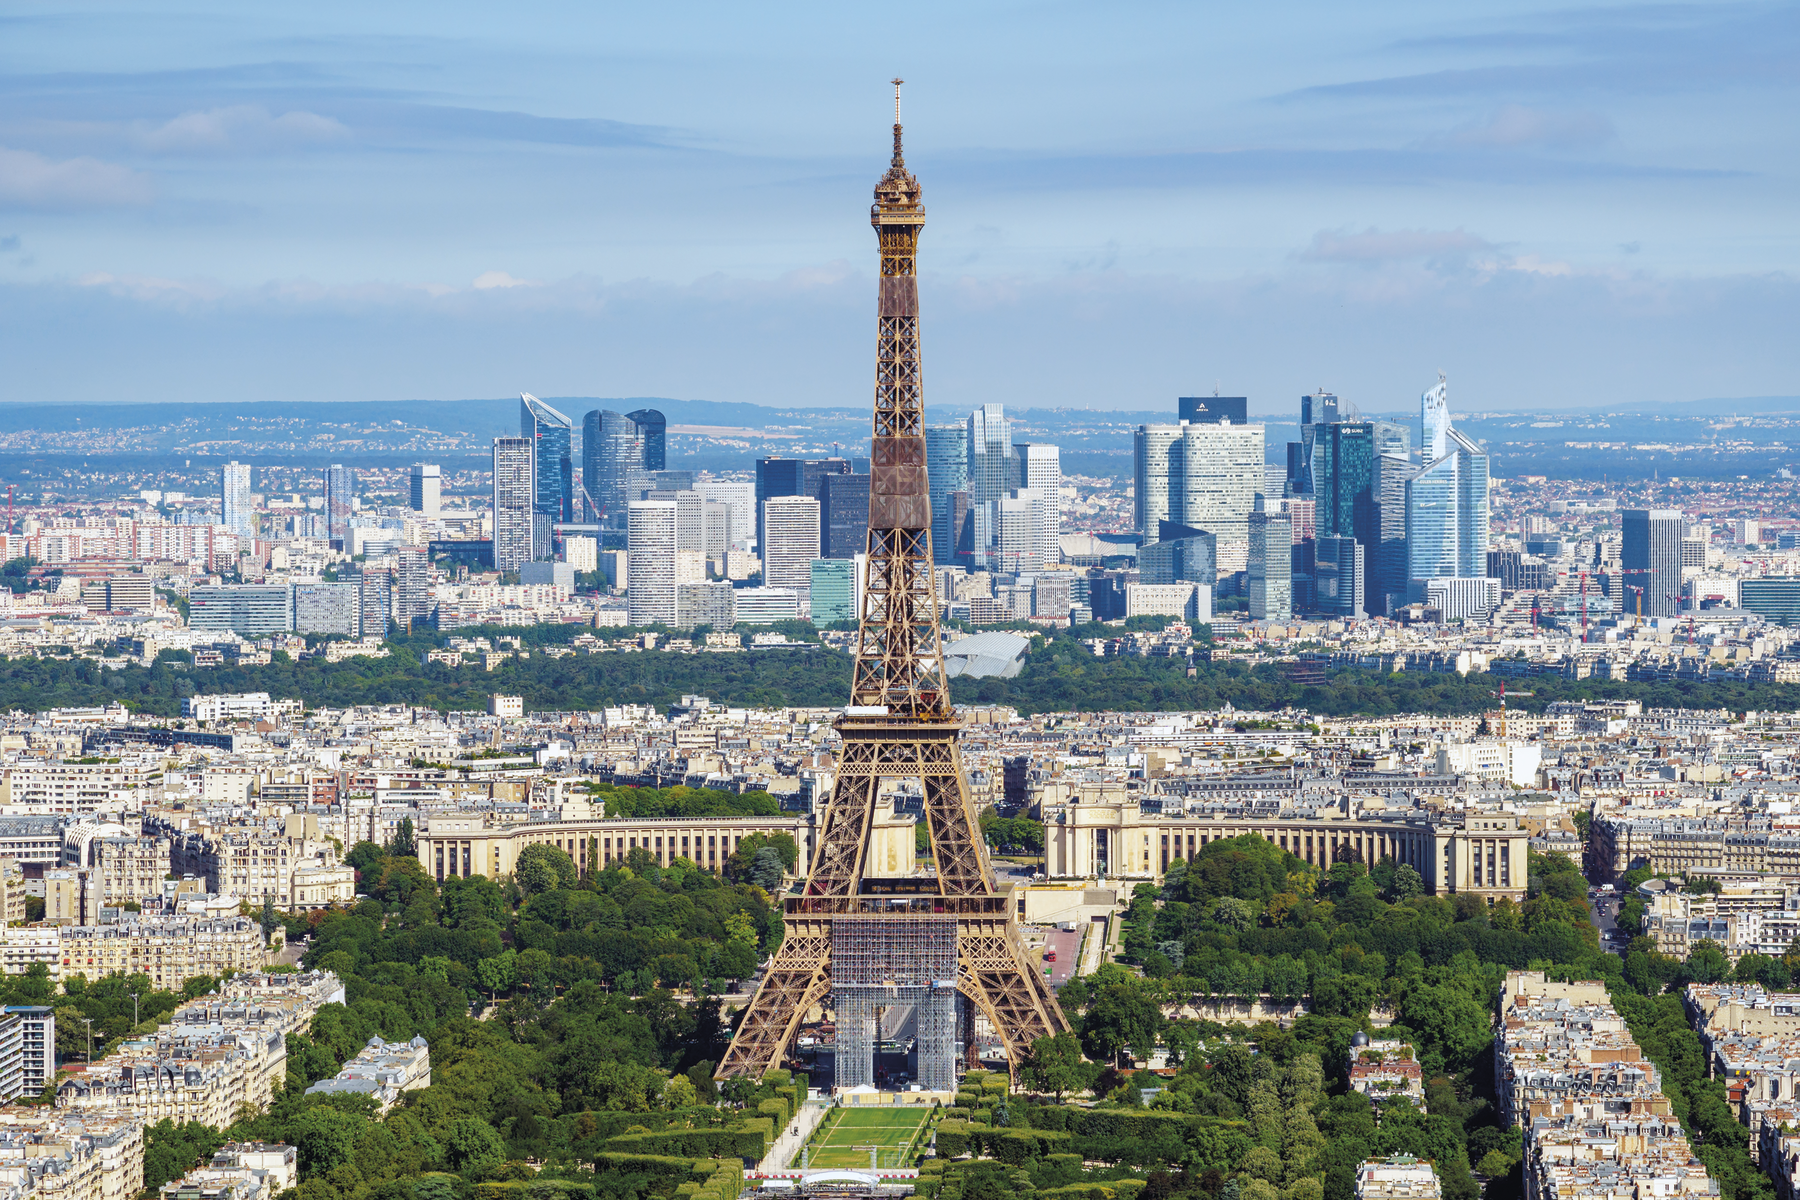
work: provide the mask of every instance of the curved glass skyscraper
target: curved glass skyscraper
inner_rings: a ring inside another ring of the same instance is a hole
[[[584,416],[582,484],[588,499],[586,518],[611,530],[627,529],[629,505],[649,486],[648,472],[665,470],[665,418],[659,411],[646,409],[626,415],[610,410],[592,410]]]
[[[572,454],[572,420],[530,394],[521,393],[521,436],[533,444],[533,505],[532,560],[541,561],[551,558],[553,526],[558,522],[572,522],[575,516],[573,505],[574,488]]]

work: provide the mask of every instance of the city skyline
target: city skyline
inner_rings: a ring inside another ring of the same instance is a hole
[[[434,10],[430,38],[416,9],[320,7],[304,18],[224,9],[21,19],[9,29],[14,116],[0,127],[0,315],[22,334],[13,394],[111,398],[379,399],[504,394],[658,394],[793,404],[855,404],[868,279],[847,205],[873,162],[860,132],[886,106],[880,79],[908,74],[913,158],[936,179],[936,259],[922,280],[923,305],[940,319],[930,373],[938,402],[1142,407],[1163,394],[1285,395],[1299,377],[1328,380],[1371,412],[1404,403],[1419,370],[1448,369],[1471,410],[1582,403],[1606,394],[1653,402],[1784,394],[1797,289],[1785,126],[1764,116],[1791,107],[1792,80],[1770,66],[1795,36],[1788,8],[1730,4],[1678,11],[1620,5],[1522,14],[1492,3],[1450,13],[1397,4],[1348,12],[1313,5],[1304,17],[1150,9],[1094,20],[1055,13],[1015,40],[1008,11],[923,9],[914,35],[871,62],[866,14],[757,21],[727,13],[703,31],[650,13],[539,12],[498,31],[475,9]],[[723,186],[755,193],[761,218],[748,236],[717,237],[700,207]],[[1210,51],[1208,70],[1188,70],[1197,44]],[[957,48],[984,45],[979,68]]]

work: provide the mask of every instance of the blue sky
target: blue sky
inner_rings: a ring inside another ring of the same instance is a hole
[[[774,404],[863,404],[871,389],[874,241],[864,214],[888,147],[891,75],[904,75],[907,148],[931,214],[923,243],[926,385],[932,402],[1150,409],[1215,385],[1269,412],[1322,385],[1375,410],[1405,407],[1445,369],[1458,410],[1796,394],[1800,206],[1795,205],[1800,4],[1293,3],[911,4],[894,20],[879,5],[312,3],[304,5],[0,4],[0,400],[329,400],[506,395],[661,395]]]

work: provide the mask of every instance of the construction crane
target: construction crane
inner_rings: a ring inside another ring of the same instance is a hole
[[[1508,694],[1505,681],[1502,680],[1500,689],[1496,692],[1489,693],[1498,697],[1500,702],[1500,722],[1499,735],[1503,740],[1506,736],[1506,699]],[[1535,692],[1529,691],[1516,691],[1511,694],[1515,697],[1528,697],[1535,696]]]
[[[1582,644],[1588,644],[1588,611],[1586,603],[1587,583],[1591,573],[1584,571],[1575,571],[1580,579],[1580,601],[1582,624]],[[1651,569],[1632,568],[1594,574],[1620,575],[1637,573],[1641,574],[1652,573]],[[1638,617],[1642,617],[1642,588],[1636,588],[1638,595]],[[1568,578],[1566,573],[1562,578]]]

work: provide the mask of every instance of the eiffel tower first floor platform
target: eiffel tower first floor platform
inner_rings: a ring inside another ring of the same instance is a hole
[[[839,1081],[861,1082],[873,1048],[867,1027],[879,1006],[914,1005],[919,1013],[919,1080],[939,1089],[955,1087],[955,1011],[964,1001],[988,1019],[1003,1044],[1014,1080],[1033,1040],[1069,1028],[1046,982],[1032,968],[1004,895],[958,897],[903,895],[788,899],[784,940],[772,958],[716,1076],[758,1076],[781,1065],[809,1009],[830,1006],[838,1015]]]

